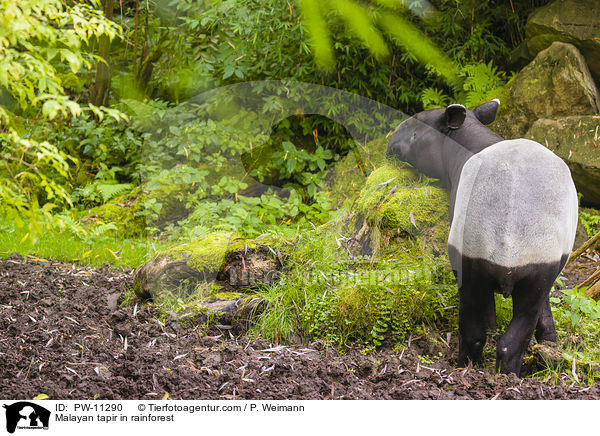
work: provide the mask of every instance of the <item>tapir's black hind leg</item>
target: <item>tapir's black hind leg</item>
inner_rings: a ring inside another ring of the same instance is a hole
[[[527,279],[519,282],[515,287],[512,294],[513,304],[513,317],[506,331],[497,343],[496,360],[496,365],[502,373],[511,373],[519,374],[525,352],[531,339],[543,307],[547,301],[549,291],[551,284],[547,286],[543,280]]]
[[[549,296],[547,296],[543,304],[538,321],[536,326],[535,333],[536,340],[539,342],[546,341],[557,342],[557,336],[552,314],[549,300]]]
[[[482,353],[486,340],[486,329],[490,327],[491,319],[495,323],[495,316],[490,311],[495,309],[493,292],[480,289],[473,289],[473,287],[464,284],[459,291],[459,357],[458,362],[459,366],[466,366],[470,360],[475,363],[481,360]]]
[[[487,333],[493,333],[497,330],[496,311],[495,296],[493,291],[488,293],[487,294],[487,313],[486,311],[487,316],[486,329]]]

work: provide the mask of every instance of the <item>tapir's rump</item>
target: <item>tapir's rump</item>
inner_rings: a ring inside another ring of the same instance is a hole
[[[536,142],[524,139],[501,141],[470,157],[463,166],[457,191],[453,218],[448,242],[450,250],[458,252],[462,258],[481,259],[503,267],[512,268],[536,264],[558,263],[569,254],[574,242],[578,213],[577,193],[566,164],[549,150]]]

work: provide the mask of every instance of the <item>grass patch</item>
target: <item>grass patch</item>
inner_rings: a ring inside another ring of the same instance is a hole
[[[34,233],[27,224],[20,225],[5,217],[0,217],[0,257],[5,258],[14,253],[52,259],[67,262],[76,262],[84,265],[101,266],[107,264],[117,267],[129,267],[134,268],[146,262],[157,252],[165,248],[165,243],[151,242],[145,238],[121,238],[113,231],[101,234],[93,233],[78,235],[68,228],[61,229],[51,224],[42,225]]]

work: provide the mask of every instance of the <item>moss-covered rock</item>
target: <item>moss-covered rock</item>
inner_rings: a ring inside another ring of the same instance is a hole
[[[276,250],[265,245],[272,238],[261,238],[261,244],[254,240],[245,239],[234,233],[216,233],[207,235],[192,242],[172,247],[160,253],[152,260],[136,270],[134,276],[134,292],[141,298],[153,300],[168,307],[179,307],[185,311],[200,315],[209,321],[222,324],[231,324],[235,320],[246,323],[262,309],[262,299],[248,292],[279,278],[278,271],[282,268]]]
[[[331,237],[322,243],[344,248],[352,258],[359,256],[367,256],[373,261],[390,257],[395,257],[397,261],[410,264],[424,255],[424,250],[433,255],[443,255],[446,250],[448,234],[448,216],[449,198],[447,192],[434,184],[432,180],[411,169],[393,164],[388,164],[379,167],[370,174],[361,190],[344,204],[334,217],[323,229],[324,238]]]
[[[184,260],[191,269],[204,273],[209,277],[223,269],[225,259],[228,253],[239,248],[256,248],[256,242],[241,237],[235,233],[213,233],[200,238],[192,242],[179,245],[168,249],[160,254],[167,256],[173,261]]]
[[[396,229],[411,234],[422,234],[440,224],[445,224],[447,220],[449,201],[448,193],[441,188],[430,184],[423,176],[416,175],[412,170],[400,168],[392,165],[386,165],[376,170],[369,176],[357,202],[358,209],[367,217],[368,224],[372,226],[376,225],[383,228]]]
[[[87,227],[91,227],[96,224],[101,223],[113,223],[117,228],[117,232],[120,236],[127,237],[143,236],[146,232],[147,226],[146,218],[142,214],[143,208],[137,201],[136,195],[132,193],[112,200],[103,205],[89,209],[78,214],[77,219]]]

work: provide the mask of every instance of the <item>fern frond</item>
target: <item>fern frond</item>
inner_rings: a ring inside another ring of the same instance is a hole
[[[436,88],[430,87],[425,89],[424,89],[421,95],[421,101],[425,110],[436,108],[444,107],[448,105],[449,99],[444,93]]]
[[[94,185],[97,190],[100,194],[104,203],[110,200],[124,194],[132,189],[133,189],[133,185],[128,183],[123,184],[98,184]]]

